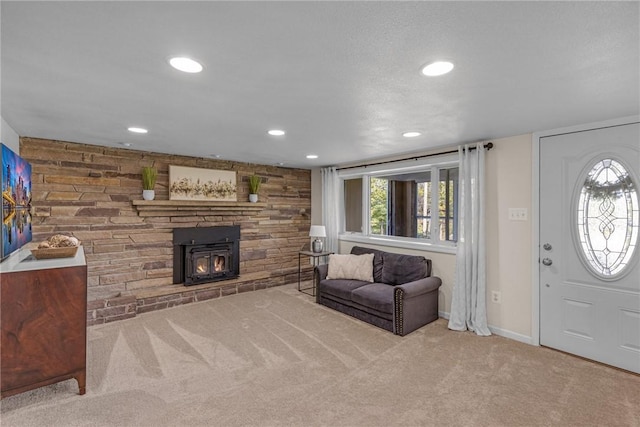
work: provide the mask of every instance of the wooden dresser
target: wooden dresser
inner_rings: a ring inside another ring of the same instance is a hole
[[[13,254],[0,264],[0,398],[72,378],[77,379],[80,395],[86,392],[86,323],[87,301],[87,269],[83,249],[81,246],[73,258],[34,260],[27,248]]]

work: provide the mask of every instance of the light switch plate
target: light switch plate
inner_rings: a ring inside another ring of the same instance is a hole
[[[528,218],[528,209],[526,208],[509,208],[509,220],[518,221],[526,221]]]

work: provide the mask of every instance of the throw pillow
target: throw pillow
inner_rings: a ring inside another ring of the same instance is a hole
[[[373,254],[353,255],[331,254],[329,257],[327,279],[341,279],[358,280],[370,282],[373,282]]]
[[[374,254],[373,265],[373,281],[376,283],[385,283],[382,281],[383,257],[384,252],[379,250],[357,246],[353,246],[350,253],[354,255],[370,254]]]

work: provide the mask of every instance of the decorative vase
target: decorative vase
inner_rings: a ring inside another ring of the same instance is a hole
[[[155,191],[153,190],[143,190],[143,199],[146,200],[154,200],[155,196]]]
[[[249,201],[253,203],[256,203],[258,200],[258,194],[249,194]]]

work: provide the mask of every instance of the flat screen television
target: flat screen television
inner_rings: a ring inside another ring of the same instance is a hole
[[[32,192],[31,173],[31,165],[3,144],[0,144],[0,154],[2,167],[0,180],[2,192],[2,231],[0,235],[0,260],[4,259],[27,243],[32,240],[31,201]]]

